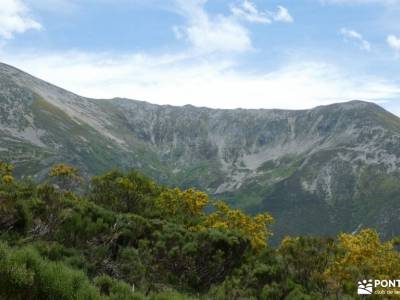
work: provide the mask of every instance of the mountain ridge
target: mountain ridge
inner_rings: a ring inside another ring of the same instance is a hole
[[[124,169],[135,168],[164,184],[185,188],[194,187],[205,190],[210,194],[252,212],[270,210],[276,217],[277,239],[286,234],[333,234],[340,230],[351,231],[361,226],[372,226],[391,237],[390,227],[398,218],[390,215],[388,203],[397,207],[397,196],[389,200],[388,192],[399,191],[394,186],[400,176],[400,119],[375,104],[358,100],[317,107],[309,110],[248,109],[216,109],[188,106],[157,105],[142,101],[119,98],[107,99],[90,99],[73,94],[7,65],[0,64],[0,159],[15,163],[17,174],[30,174],[39,180],[44,177],[51,165],[58,162],[64,162],[77,166],[84,175],[94,175],[114,167]],[[369,207],[365,214],[361,197],[366,197]],[[372,181],[382,182],[371,191]],[[375,191],[380,191],[377,196],[372,196]],[[373,200],[371,196],[384,199]]]
[[[252,111],[271,111],[282,112],[289,111],[296,112],[314,110],[318,109],[331,107],[340,105],[341,106],[367,105],[371,105],[377,107],[381,107],[375,103],[362,100],[356,100],[356,99],[343,102],[316,106],[312,108],[306,109],[287,109],[273,108],[269,109],[265,108],[252,108],[248,109],[239,107],[230,109],[228,108],[212,108],[204,106],[198,106],[190,104],[179,106],[168,104],[157,104],[147,101],[135,99],[131,99],[123,97],[103,98],[93,98],[81,96],[76,93],[67,90],[60,86],[47,82],[24,71],[18,68],[0,61],[0,71],[2,74],[7,73],[10,75],[10,71],[13,75],[20,75],[22,74],[33,80],[38,81],[50,87],[60,90],[65,93],[71,94],[77,97],[82,98],[93,100],[112,101],[134,101],[140,103],[161,107],[183,108],[188,107],[199,109],[204,109],[218,111],[218,110],[225,111],[235,110]]]

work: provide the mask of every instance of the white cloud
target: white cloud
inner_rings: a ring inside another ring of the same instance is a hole
[[[7,39],[12,39],[15,33],[22,33],[28,30],[33,29],[39,30],[42,28],[41,24],[34,20],[29,14],[29,10],[24,3],[19,0],[1,0],[0,7],[0,37]]]
[[[184,53],[158,56],[142,54],[120,55],[113,53],[98,54],[70,52],[69,53],[35,54],[21,56],[3,56],[7,62],[32,73],[37,76],[81,95],[98,98],[126,97],[161,104],[183,105],[188,104],[218,108],[308,108],[318,105],[357,99],[379,102],[383,100],[400,97],[400,88],[391,82],[378,78],[366,76],[354,76],[331,65],[316,62],[290,63],[286,67],[263,73],[250,73],[237,70],[235,61],[224,58],[195,58],[192,53]]]
[[[177,38],[186,38],[194,48],[201,52],[243,52],[252,48],[250,35],[247,29],[235,20],[229,17],[221,15],[211,16],[204,10],[204,5],[208,0],[176,0],[177,8],[177,12],[183,16],[188,23],[184,26],[175,26],[174,31]]]
[[[263,12],[259,11],[255,5],[251,2],[247,0],[245,0],[239,5],[231,5],[231,11],[233,15],[237,17],[253,23],[264,23],[264,24],[272,22],[270,16],[271,15],[267,12]]]
[[[400,38],[395,36],[396,35],[389,35],[387,38],[387,42],[389,46],[389,47],[398,52],[400,52]]]
[[[287,22],[289,23],[294,21],[287,8],[282,6],[278,6],[277,12],[263,11],[258,10],[258,9],[254,3],[248,0],[244,0],[240,5],[231,5],[231,11],[233,15],[248,22],[255,23],[263,23],[265,24],[273,22],[271,21],[283,22]]]
[[[345,28],[343,28],[338,32],[346,39],[350,39],[356,42],[360,49],[362,50],[369,51],[371,50],[371,46],[369,42],[366,40],[364,38],[360,33],[354,30]]]
[[[263,24],[271,23],[272,21],[287,22],[293,22],[293,19],[286,8],[279,6],[277,12],[273,13],[266,11],[263,12],[258,10],[254,3],[248,0],[244,0],[240,5],[230,5],[231,15],[225,15],[219,14],[215,15],[209,14],[204,7],[208,0],[175,0],[176,8],[176,12],[186,19],[186,24],[182,26],[174,26],[173,31],[178,39],[185,39],[198,51],[202,53],[221,52],[243,52],[253,49],[250,33],[241,21]]]
[[[295,21],[294,20],[293,18],[290,14],[287,8],[286,8],[282,6],[278,6],[278,11],[275,13],[274,18],[275,22],[276,21],[291,23]]]

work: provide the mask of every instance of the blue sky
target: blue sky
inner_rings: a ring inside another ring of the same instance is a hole
[[[14,65],[34,75],[84,96],[100,98],[125,97],[161,104],[192,105],[226,108],[308,108],[319,105],[356,99],[373,101],[400,115],[400,0],[101,0],[0,0],[0,61]]]

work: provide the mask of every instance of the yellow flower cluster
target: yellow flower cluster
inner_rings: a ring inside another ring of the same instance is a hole
[[[176,188],[177,189],[170,190],[163,192],[157,202],[158,207],[164,212],[172,216],[181,213],[191,216],[200,216],[203,212],[204,207],[208,204],[209,200],[207,194],[191,189],[185,190],[187,191],[182,191]]]
[[[254,250],[258,252],[265,248],[267,244],[267,240],[271,233],[267,226],[273,222],[273,218],[268,214],[260,214],[253,217],[248,215],[237,209],[231,209],[226,203],[219,201],[210,203],[207,194],[191,189],[184,191],[178,189],[163,191],[157,203],[160,210],[171,216],[183,216],[187,218],[199,217],[199,221],[196,225],[190,224],[190,230],[197,231],[212,229],[235,231],[243,235],[249,239]],[[206,214],[203,209],[208,205],[213,213]]]
[[[330,268],[325,272],[325,276],[328,278],[328,282],[331,282],[333,286],[341,286],[341,282],[348,280],[359,280],[367,275],[371,278],[384,280],[385,279],[396,279],[400,277],[400,253],[394,249],[394,245],[392,241],[382,243],[376,231],[372,229],[365,229],[356,235],[348,234],[341,234],[339,237],[339,248],[341,252],[335,259]]]
[[[12,184],[14,181],[14,177],[10,175],[6,175],[2,177],[2,182],[5,184]]]
[[[224,230],[229,230],[236,231],[247,237],[250,241],[253,249],[257,252],[259,252],[267,246],[267,238],[271,235],[271,231],[268,230],[268,226],[273,222],[273,218],[268,214],[260,214],[253,217],[248,215],[237,209],[232,209],[225,203],[220,201],[214,203],[215,211],[207,216],[202,224],[206,228],[214,228]]]
[[[49,174],[50,177],[73,177],[77,176],[78,172],[79,171],[75,168],[71,166],[69,166],[65,164],[59,164],[53,166],[50,171]]]
[[[13,169],[14,169],[13,165],[6,163],[0,161],[0,174],[1,182],[5,184],[11,184],[14,182],[14,178],[12,175]]]
[[[133,182],[127,178],[125,177],[121,177],[116,180],[116,181],[118,185],[128,190],[129,191],[135,190],[137,187],[137,185]]]

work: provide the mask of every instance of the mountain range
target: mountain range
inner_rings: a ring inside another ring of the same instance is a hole
[[[365,227],[375,227],[386,239],[400,234],[400,119],[377,105],[369,102],[354,101],[318,107],[308,110],[289,110],[245,109],[225,110],[190,106],[176,107],[120,98],[108,99],[91,99],[79,96],[43,81],[6,64],[0,64],[0,160],[14,163],[17,177],[29,176],[38,181],[43,180],[53,164],[62,162],[78,167],[83,176],[95,175],[114,168],[126,170],[133,168],[163,184],[185,188],[193,187],[206,191],[214,198],[224,200],[251,213],[269,211],[275,218],[274,232],[276,241],[286,235],[332,235],[342,231],[355,232]]]

